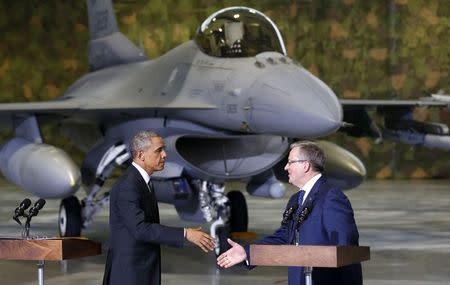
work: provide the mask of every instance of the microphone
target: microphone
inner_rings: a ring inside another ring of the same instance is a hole
[[[27,198],[20,203],[19,207],[16,208],[15,211],[13,218],[20,226],[22,224],[18,218],[18,217],[23,216],[26,209],[28,209],[31,204],[31,200]]]
[[[42,209],[46,202],[45,200],[41,198],[42,199],[37,200],[34,205],[29,211],[29,215],[28,217],[31,221],[31,217],[39,215],[37,214],[40,212],[38,211]]]
[[[298,207],[298,203],[297,205],[295,205],[286,210],[283,214],[283,218],[281,223],[282,225],[287,224],[288,220],[290,220],[291,219],[293,214],[297,211]]]
[[[296,229],[298,230],[302,223],[307,219],[309,214],[312,212],[313,206],[313,201],[311,198],[307,200],[306,204],[299,215],[299,216],[296,221],[295,226]]]

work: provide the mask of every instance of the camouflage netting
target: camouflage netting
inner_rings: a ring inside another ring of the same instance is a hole
[[[152,58],[159,56],[179,44],[192,38],[201,22],[212,13],[227,6],[244,5],[260,10],[272,19],[279,27],[285,40],[289,56],[296,60],[327,83],[340,98],[384,98],[413,99],[443,89],[450,92],[449,70],[450,66],[449,37],[450,33],[450,6],[447,0],[413,0],[365,1],[350,0],[290,1],[285,0],[267,1],[157,0],[115,1],[115,7],[121,31],[146,52]],[[88,70],[86,44],[89,39],[85,1],[32,0],[28,1],[0,1],[0,102],[49,100],[62,95],[68,86]],[[348,137],[340,132],[328,138],[354,153],[364,161],[370,177],[383,178],[450,178],[449,161],[450,153],[446,152],[385,142],[376,145],[372,139]],[[427,109],[417,109],[415,116],[417,120],[438,121],[450,124],[450,110]],[[43,129],[47,141],[63,147],[72,154],[77,152],[50,127]],[[76,153],[77,160],[81,162],[81,154]]]

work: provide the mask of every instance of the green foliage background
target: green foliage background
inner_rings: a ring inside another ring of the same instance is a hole
[[[448,0],[398,0],[380,1],[346,0],[263,0],[243,1],[223,0],[219,1],[205,0],[121,0],[114,3],[120,30],[152,58],[160,56],[177,45],[192,38],[201,22],[214,12],[227,6],[249,6],[266,14],[277,24],[283,35],[289,55],[322,79],[342,98],[383,98],[414,99],[441,89],[450,92],[449,72],[450,68],[450,6]],[[89,39],[85,1],[30,0],[26,1],[0,1],[0,102],[49,100],[62,95],[68,86],[88,71],[86,45]],[[385,142],[376,145],[372,140],[364,138],[356,139],[338,133],[329,138],[354,153],[363,160],[369,172],[369,177],[386,178],[450,178],[449,152],[428,149]],[[438,121],[450,124],[450,110],[418,109],[415,115],[418,120]],[[63,147],[81,161],[81,154],[61,138],[51,126],[43,130],[47,141]]]

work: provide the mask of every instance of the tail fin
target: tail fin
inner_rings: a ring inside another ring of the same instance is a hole
[[[88,45],[89,63],[91,70],[97,70],[108,67],[127,63],[147,60],[147,57],[129,40],[121,33],[119,31],[111,0],[86,0],[88,12],[90,35],[91,33],[91,39]]]

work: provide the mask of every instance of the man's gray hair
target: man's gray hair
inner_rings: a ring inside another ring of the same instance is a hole
[[[311,141],[299,141],[291,144],[290,147],[291,151],[294,148],[298,147],[300,151],[299,150],[299,155],[298,159],[304,159],[310,162],[314,170],[321,173],[324,171],[326,161],[326,157],[323,150],[315,143]]]
[[[145,131],[140,131],[136,134],[134,135],[129,144],[129,149],[133,158],[135,158],[136,157],[138,152],[142,150],[144,150],[151,146],[151,138],[156,137],[160,137],[160,135],[154,132],[147,130],[143,130]]]

